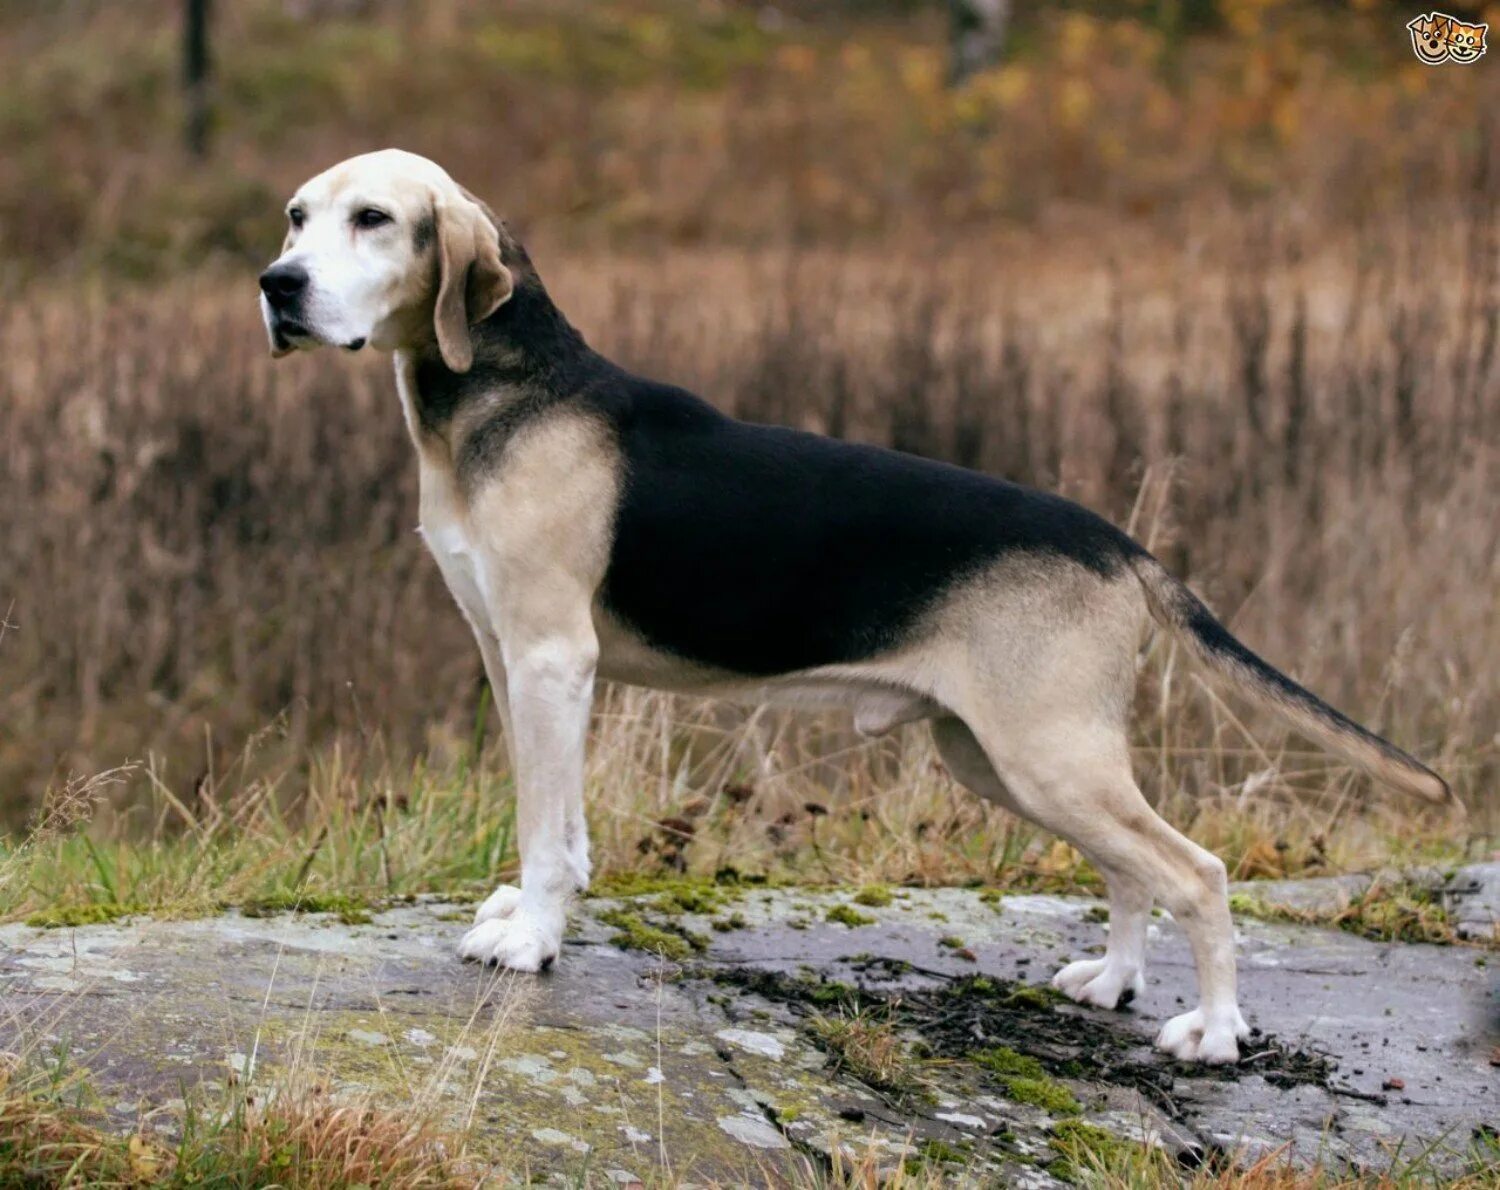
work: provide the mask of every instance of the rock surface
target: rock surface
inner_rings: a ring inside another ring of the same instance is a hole
[[[291,1070],[316,1072],[338,1093],[364,1092],[472,1123],[483,1158],[519,1175],[756,1182],[799,1169],[817,1175],[832,1160],[938,1164],[972,1181],[1043,1187],[1068,1176],[1059,1122],[1076,1119],[1158,1142],[1189,1164],[1216,1149],[1252,1156],[1290,1144],[1296,1157],[1384,1168],[1398,1143],[1406,1154],[1436,1143],[1441,1165],[1462,1166],[1477,1127],[1500,1119],[1500,1070],[1491,1065],[1497,1009],[1494,953],[1474,948],[1383,944],[1323,929],[1248,921],[1237,922],[1243,1010],[1258,1033],[1237,1069],[1212,1071],[1176,1066],[1149,1049],[1154,1028],[1194,996],[1188,949],[1169,918],[1154,921],[1147,994],[1124,1013],[1078,1008],[1040,990],[1058,964],[1101,947],[1107,929],[1094,902],[1043,896],[986,897],[973,890],[896,890],[891,904],[868,907],[843,893],[737,887],[710,892],[707,904],[669,895],[585,902],[556,971],[538,978],[494,973],[458,963],[453,950],[472,908],[433,900],[398,906],[353,926],[322,915],[123,922],[69,929],[0,928],[0,1048],[37,1060],[65,1051],[122,1126],[196,1088],[275,1086]],[[867,1023],[911,1047],[889,1084],[831,1057],[818,1018]],[[688,943],[679,963],[611,942],[654,938],[653,929]],[[971,1059],[996,1046],[1036,1077],[1020,1080]]]

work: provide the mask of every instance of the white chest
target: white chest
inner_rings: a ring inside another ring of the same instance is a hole
[[[434,476],[424,467],[421,477],[420,531],[454,598],[475,629],[491,629],[489,586],[491,577],[486,571],[483,555],[474,542],[471,527],[449,488],[446,476]]]
[[[419,530],[457,603],[476,631],[491,631],[490,601],[486,598],[491,577],[486,572],[481,551],[477,548],[467,510],[456,489],[450,469],[432,454],[436,447],[424,437],[416,412],[414,366],[404,353],[397,353],[395,367],[398,392],[419,462]]]

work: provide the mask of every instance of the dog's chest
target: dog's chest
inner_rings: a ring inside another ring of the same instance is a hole
[[[397,353],[395,372],[404,414],[419,462],[419,531],[458,605],[475,629],[492,633],[486,595],[488,577],[484,571],[482,553],[478,550],[451,469],[434,461],[417,415],[414,364],[403,354]]]
[[[463,514],[448,476],[434,473],[425,465],[420,478],[421,486],[419,530],[456,601],[474,627],[490,630],[490,617],[486,595],[489,576],[485,571],[482,553],[476,548],[467,519]]]

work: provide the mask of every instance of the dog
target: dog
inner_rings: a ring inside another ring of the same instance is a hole
[[[1225,865],[1160,819],[1133,780],[1126,732],[1142,632],[1153,619],[1214,675],[1375,777],[1428,803],[1452,802],[1446,782],[1406,753],[1354,723],[1251,652],[1141,546],[1103,519],[1065,499],[945,464],[799,431],[737,422],[682,389],[636,377],[593,352],[551,300],[528,255],[506,225],[430,160],[396,149],[354,157],[307,181],[291,200],[282,255],[259,276],[262,311],[273,355],[325,345],[393,351],[397,389],[420,472],[420,530],[476,639],[503,723],[516,781],[520,887],[501,886],[479,908],[459,947],[461,956],[528,972],[549,968],[559,954],[570,895],[586,887],[591,869],[582,798],[591,697],[598,679],[757,703],[850,709],[857,730],[872,737],[924,719],[949,772],[971,790],[1071,842],[1105,877],[1112,924],[1104,957],[1067,964],[1053,982],[1076,1001],[1108,1008],[1141,992],[1148,917],[1158,899],[1188,936],[1202,1002],[1163,1026],[1156,1044],[1180,1061],[1233,1062],[1248,1029],[1239,1009]]]

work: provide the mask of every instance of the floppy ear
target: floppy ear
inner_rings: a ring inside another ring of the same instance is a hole
[[[454,372],[466,372],[473,364],[473,347],[469,326],[484,320],[511,296],[514,282],[510,271],[501,261],[498,231],[475,202],[465,197],[456,194],[436,196],[434,206],[439,262],[439,277],[434,309],[434,329],[444,363]]]

